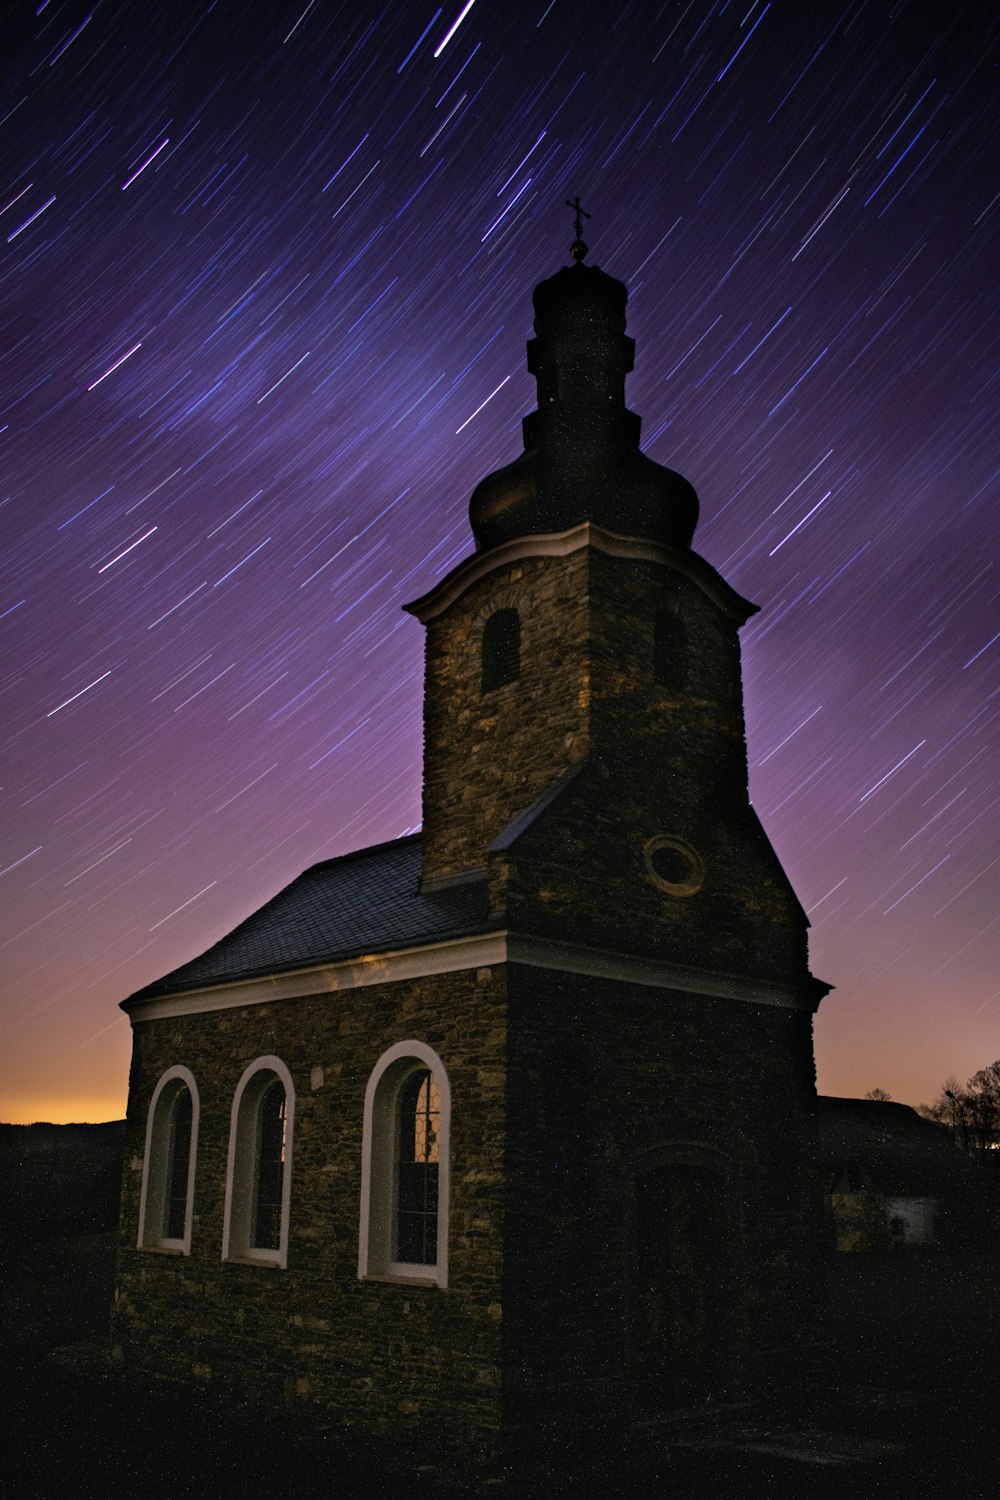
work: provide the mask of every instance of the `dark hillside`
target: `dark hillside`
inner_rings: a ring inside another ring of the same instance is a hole
[[[43,1238],[106,1232],[117,1228],[124,1131],[124,1120],[98,1124],[67,1124],[0,1125],[0,1200],[5,1205],[0,1231],[5,1247]]]

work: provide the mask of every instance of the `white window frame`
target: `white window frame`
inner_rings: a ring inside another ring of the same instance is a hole
[[[450,1082],[441,1058],[425,1043],[409,1040],[395,1044],[380,1057],[368,1080],[364,1105],[358,1275],[361,1279],[384,1279],[446,1287],[448,1278],[448,1236],[450,1189]],[[437,1229],[437,1260],[433,1265],[402,1263],[393,1258],[397,1196],[398,1121],[400,1094],[405,1081],[417,1070],[429,1070],[437,1085],[440,1100]]]
[[[260,1057],[248,1066],[239,1080],[232,1102],[224,1213],[222,1255],[223,1260],[274,1266],[283,1269],[287,1267],[295,1106],[295,1090],[289,1070],[280,1058],[270,1055]],[[259,1161],[260,1139],[260,1102],[270,1080],[261,1076],[269,1073],[277,1076],[285,1088],[285,1146],[279,1243],[278,1248],[263,1248],[251,1244]]]
[[[191,1246],[194,1190],[200,1106],[199,1092],[193,1074],[185,1066],[175,1065],[168,1069],[157,1082],[148,1109],[140,1200],[137,1248],[189,1255]],[[170,1167],[171,1128],[174,1105],[182,1087],[187,1089],[191,1098],[192,1117],[183,1234],[182,1238],[168,1238],[164,1232],[168,1172]]]

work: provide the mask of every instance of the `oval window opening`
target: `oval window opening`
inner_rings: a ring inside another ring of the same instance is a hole
[[[656,838],[647,844],[644,852],[647,869],[654,882],[662,889],[675,896],[685,896],[694,894],[701,889],[704,879],[704,866],[700,857],[692,847],[681,840],[672,838]]]

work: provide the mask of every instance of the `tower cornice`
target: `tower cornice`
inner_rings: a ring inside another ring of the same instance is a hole
[[[641,538],[617,534],[591,522],[585,522],[561,532],[524,535],[472,555],[459,564],[430,591],[402,607],[425,625],[449,608],[470,586],[493,573],[524,559],[544,557],[565,557],[587,546],[617,558],[661,564],[683,575],[699,588],[726,615],[741,625],[760,608],[738,594],[709,563],[692,550]]]

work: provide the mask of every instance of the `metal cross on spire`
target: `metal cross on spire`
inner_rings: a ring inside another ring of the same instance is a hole
[[[581,219],[589,219],[591,215],[582,209],[579,195],[573,200],[565,200],[566,206],[573,209],[575,217],[575,239],[570,249],[573,260],[578,262],[583,260],[587,253],[588,248],[582,239],[582,226]]]

